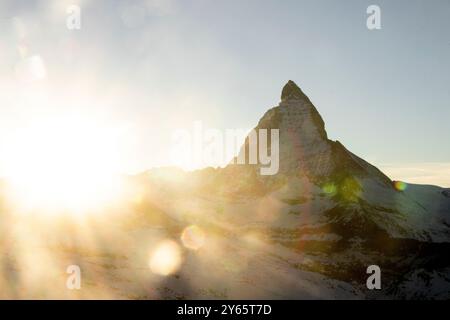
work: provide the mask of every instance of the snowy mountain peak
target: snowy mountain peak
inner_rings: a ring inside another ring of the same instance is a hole
[[[231,238],[223,240],[245,245],[251,237],[252,245],[243,251],[248,255],[262,257],[259,253],[267,250],[263,260],[258,261],[257,265],[266,265],[269,257],[277,257],[268,264],[278,266],[281,260],[289,263],[289,276],[302,269],[346,282],[350,285],[361,279],[362,295],[375,296],[365,288],[366,267],[374,263],[381,266],[386,275],[383,281],[383,295],[391,297],[449,297],[450,282],[444,275],[449,273],[450,223],[450,190],[438,187],[407,184],[402,188],[394,187],[393,182],[377,168],[351,152],[341,142],[328,139],[323,119],[311,101],[294,82],[290,81],[283,88],[280,103],[266,112],[253,130],[279,130],[279,139],[267,139],[268,155],[278,154],[279,170],[273,175],[261,175],[261,168],[267,165],[262,161],[250,161],[249,153],[255,145],[255,131],[248,135],[237,159],[246,159],[244,163],[233,161],[224,168],[214,169],[210,168],[186,174],[181,183],[176,179],[163,181],[154,174],[148,192],[155,195],[152,208],[167,208],[174,226],[180,218],[185,225],[190,217],[215,228]],[[283,294],[292,287],[290,283],[283,286]],[[412,288],[408,287],[412,282],[419,284]],[[149,177],[145,176],[144,183],[148,185]],[[321,282],[320,289],[328,287]],[[205,214],[192,215],[192,211]],[[259,136],[256,144],[261,145]]]
[[[279,144],[280,174],[290,176],[306,176],[312,181],[319,183],[330,180],[336,176],[347,176],[372,177],[390,188],[392,181],[377,169],[350,152],[339,142],[330,140],[325,129],[324,120],[311,101],[293,81],[289,80],[283,88],[279,105],[268,110],[260,120],[254,130],[265,129],[279,129]],[[248,139],[240,152],[248,152]]]

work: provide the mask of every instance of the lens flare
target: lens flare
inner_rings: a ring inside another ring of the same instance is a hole
[[[152,272],[159,275],[166,276],[171,274],[177,271],[181,265],[182,259],[180,246],[173,240],[165,240],[158,244],[158,245],[151,255],[149,263],[149,266]]]
[[[333,196],[337,193],[337,189],[335,185],[336,184],[330,183],[326,183],[323,187],[323,192],[327,194],[328,195]]]
[[[405,191],[407,188],[407,183],[400,181],[394,181],[394,188],[398,191]]]
[[[362,188],[358,180],[352,177],[347,177],[340,186],[339,192],[342,197],[347,201],[354,202],[356,202],[361,194]]]
[[[193,250],[197,250],[199,249],[204,245],[206,237],[205,232],[199,227],[195,225],[193,225],[184,229],[181,236],[181,240],[184,246],[189,249]]]

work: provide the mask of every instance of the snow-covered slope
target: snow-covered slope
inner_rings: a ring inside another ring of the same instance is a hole
[[[242,232],[255,232],[266,235],[269,243],[287,248],[288,252],[301,254],[302,260],[293,263],[301,269],[315,271],[341,281],[356,282],[363,287],[366,267],[371,264],[383,266],[389,271],[388,288],[382,292],[387,297],[449,297],[450,283],[445,275],[450,264],[447,251],[450,247],[450,199],[448,190],[435,186],[404,184],[405,188],[396,188],[394,182],[374,166],[349,151],[339,142],[328,139],[323,119],[310,100],[294,82],[290,81],[283,87],[280,104],[266,112],[255,129],[280,129],[280,172],[272,177],[259,175],[261,164],[245,165],[231,164],[222,169],[210,169],[191,174],[191,178],[198,182],[172,212],[179,212],[191,207],[188,203],[194,204],[199,212],[207,212],[206,219],[211,223]],[[417,278],[418,269],[422,277],[428,270],[435,279],[444,273],[440,280],[418,283],[414,291],[406,292],[412,278]],[[249,137],[240,151],[248,154]],[[293,257],[289,255],[283,258],[289,261]]]
[[[258,297],[279,297],[300,298],[313,297],[332,298],[450,298],[449,266],[450,262],[450,204],[449,191],[440,187],[406,184],[400,188],[377,168],[349,151],[339,142],[328,139],[323,119],[310,100],[294,82],[290,81],[283,87],[280,104],[266,112],[254,129],[279,129],[280,137],[279,153],[280,165],[278,175],[262,176],[259,169],[263,164],[249,165],[231,164],[221,169],[208,169],[186,174],[181,182],[158,178],[153,172],[146,180],[155,197],[170,217],[177,221],[200,221],[209,228],[221,229],[222,241],[231,241],[228,245],[244,246],[242,250],[258,251],[260,259],[253,270],[270,270],[271,283],[261,284],[260,280],[252,279],[250,288],[239,287],[239,292],[254,290],[265,293]],[[374,292],[365,288],[366,268],[372,264],[379,265],[384,273],[383,290]],[[258,247],[245,247],[249,237],[258,239]],[[248,160],[249,137],[241,148]],[[291,284],[296,282],[315,284],[308,288],[301,285],[295,289]],[[326,277],[317,283],[306,274]],[[278,270],[287,276],[286,280],[272,270]],[[229,297],[242,297],[233,294]]]
[[[260,165],[237,165],[231,164],[220,173],[219,184],[229,182],[229,190],[237,195],[249,195],[256,190],[259,195],[279,194],[281,192],[290,193],[289,198],[295,202],[295,198],[304,199],[303,204],[294,206],[290,210],[300,210],[302,206],[310,206],[309,214],[321,221],[337,221],[341,223],[357,223],[372,224],[392,237],[414,239],[423,241],[450,242],[450,198],[445,195],[445,190],[439,187],[410,185],[404,190],[397,190],[391,180],[374,166],[350,152],[339,142],[328,139],[323,119],[309,99],[294,82],[290,81],[283,88],[280,104],[266,112],[255,129],[280,129],[280,169],[278,174],[273,176],[262,176],[258,174]],[[249,138],[240,152],[248,151]],[[328,219],[323,216],[331,212],[333,219]]]
[[[42,229],[32,218],[16,221],[4,214],[1,201],[0,274],[1,298],[165,298],[180,299],[184,298],[361,299],[407,298],[450,299],[450,190],[434,186],[404,184],[399,187],[377,168],[349,151],[339,142],[328,139],[324,121],[310,100],[293,81],[289,81],[283,88],[279,105],[267,111],[258,123],[256,129],[280,129],[279,171],[275,176],[260,175],[260,164],[231,164],[223,168],[184,172],[178,169],[154,169],[129,179],[134,199],[114,214],[99,216],[80,228],[64,221],[45,222]],[[159,241],[174,240],[180,248],[181,261],[178,271],[167,276],[155,275],[148,269],[149,255]],[[65,268],[74,262],[83,269],[83,291],[69,291],[65,289]],[[184,247],[180,238],[186,228],[194,225],[204,231],[206,240],[201,248],[194,250]],[[382,290],[369,291],[366,286],[366,267],[374,264],[380,266],[382,273]],[[36,269],[36,261],[42,261],[42,268]],[[35,279],[27,273],[31,265]],[[248,138],[240,151],[248,148]]]

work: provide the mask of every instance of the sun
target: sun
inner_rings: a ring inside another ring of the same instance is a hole
[[[71,114],[36,118],[22,127],[15,130],[8,137],[6,146],[2,155],[2,165],[9,192],[9,198],[21,212],[40,212],[48,214],[53,214],[57,212],[68,212],[79,214],[95,211],[111,205],[120,198],[123,187],[120,174],[121,163],[123,154],[118,143],[119,139],[116,128],[107,125],[100,120]]]

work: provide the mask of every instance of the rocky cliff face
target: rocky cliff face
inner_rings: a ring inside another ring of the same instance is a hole
[[[218,173],[220,184],[233,184],[227,190],[239,195],[255,195],[284,194],[287,198],[303,193],[302,197],[315,204],[314,215],[325,218],[319,223],[344,224],[350,228],[340,228],[341,232],[353,234],[350,229],[359,229],[363,234],[365,229],[369,225],[388,236],[421,240],[450,241],[450,203],[443,193],[430,193],[425,197],[417,197],[409,193],[413,190],[396,190],[391,180],[378,169],[346,149],[340,142],[328,139],[324,121],[312,102],[292,80],[283,87],[279,105],[267,111],[256,126],[255,131],[262,129],[279,129],[279,172],[272,176],[261,176],[258,171],[263,164],[249,165],[238,165],[232,164]],[[248,157],[249,149],[249,137],[241,149]],[[434,202],[440,204],[438,209],[429,206]]]
[[[375,167],[349,151],[339,142],[328,139],[323,119],[308,97],[290,80],[283,88],[279,105],[266,112],[255,129],[279,129],[279,173],[265,177],[259,173],[262,164],[229,165],[224,168],[209,168],[192,172],[159,168],[129,178],[131,200],[111,214],[79,222],[81,228],[65,219],[44,220],[41,225],[37,219],[12,220],[4,213],[0,180],[0,248],[2,252],[0,263],[1,298],[44,298],[197,299],[326,299],[385,298],[450,299],[450,191],[439,187],[407,184],[394,188],[392,181]],[[175,243],[180,252],[176,260],[180,260],[176,273],[164,277],[152,274],[148,267],[150,253],[160,244],[169,240]],[[66,266],[75,262],[83,265],[83,290],[66,290]],[[372,264],[381,268],[382,289],[371,291],[366,288],[367,268]],[[53,268],[44,268],[28,281],[30,269],[40,260],[55,263]],[[248,147],[248,138],[242,149]]]
[[[336,179],[349,175],[361,177],[371,177],[387,187],[391,187],[392,181],[376,168],[350,152],[339,142],[328,139],[324,121],[311,101],[293,81],[289,81],[283,88],[279,105],[267,111],[254,129],[257,131],[261,129],[278,129],[280,134],[279,157],[280,161],[279,176],[304,176],[317,183],[323,183],[330,179]],[[249,147],[249,137],[240,151],[245,153],[248,161]],[[271,153],[270,142],[269,138],[269,153]]]
[[[328,139],[324,121],[311,101],[294,82],[290,81],[283,88],[279,105],[267,111],[254,129],[279,129],[279,173],[273,176],[260,176],[259,171],[262,164],[250,165],[230,165],[218,173],[221,188],[243,199],[247,198],[256,203],[238,214],[247,216],[239,223],[270,230],[272,240],[289,248],[301,246],[303,253],[314,255],[303,268],[314,270],[321,269],[323,273],[335,279],[364,281],[362,275],[364,267],[372,263],[383,265],[391,273],[388,288],[382,293],[392,297],[444,297],[446,288],[450,288],[450,284],[445,278],[446,269],[450,264],[450,259],[444,251],[450,249],[450,203],[447,190],[437,187],[405,184],[407,189],[396,189],[393,182],[377,168],[346,149],[340,142]],[[269,212],[278,217],[268,223],[260,220],[260,209]],[[248,154],[249,138],[240,151]],[[406,289],[402,286],[411,286],[413,280],[417,281],[414,289]],[[427,282],[428,277],[432,278],[433,282]]]
[[[233,234],[236,239],[247,233],[265,235],[264,254],[271,255],[289,264],[293,275],[299,270],[318,273],[331,279],[354,285],[357,297],[390,298],[449,298],[450,282],[447,278],[450,262],[450,200],[447,190],[438,187],[406,184],[404,188],[396,188],[394,183],[377,168],[349,151],[339,142],[328,139],[324,121],[311,101],[294,82],[290,81],[283,88],[279,105],[267,111],[254,129],[279,129],[279,170],[277,174],[266,176],[260,174],[261,163],[248,164],[249,136],[242,147],[240,155],[246,154],[246,164],[231,164],[221,169],[206,169],[189,175],[189,182],[196,181],[196,185],[189,189],[189,203],[194,203],[197,211],[209,213],[205,216],[211,224],[233,226],[226,231]],[[385,274],[383,291],[375,294],[365,289],[366,267],[372,264],[379,265]],[[334,288],[319,285],[320,290],[330,290],[340,297],[343,293]],[[220,202],[220,211],[210,207]],[[293,292],[286,295],[292,298],[300,298]],[[199,204],[199,194],[205,206]],[[285,284],[279,287],[286,293]],[[269,142],[269,154],[273,151]]]

